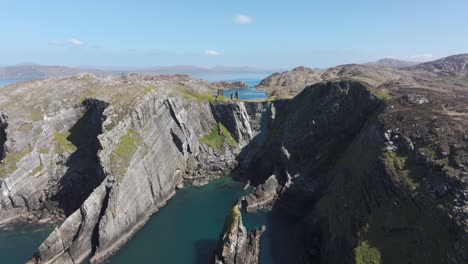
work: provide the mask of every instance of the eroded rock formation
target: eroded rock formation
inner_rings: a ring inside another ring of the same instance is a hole
[[[260,238],[262,234],[267,228],[263,225],[261,229],[255,228],[250,232],[247,232],[245,227],[242,222],[242,217],[240,205],[235,205],[229,214],[226,218],[216,249],[214,259],[214,264],[255,264],[259,263],[260,245]]]

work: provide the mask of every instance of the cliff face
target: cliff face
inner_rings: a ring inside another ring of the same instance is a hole
[[[1,220],[5,222],[16,221],[55,221],[62,218],[66,218],[62,225],[56,229],[39,248],[31,263],[79,263],[91,257],[92,262],[100,262],[126,241],[160,207],[175,193],[175,186],[185,180],[202,184],[211,178],[219,177],[230,171],[238,163],[235,159],[242,145],[258,134],[269,107],[269,103],[247,105],[242,102],[228,103],[210,102],[205,95],[214,91],[209,84],[183,76],[142,79],[133,75],[130,80],[111,79],[107,80],[86,75],[77,78],[35,82],[25,88],[7,87],[8,96],[1,106],[9,112],[2,115],[2,151],[6,154],[1,164],[2,176]],[[30,98],[26,105],[37,117],[28,112],[22,111],[14,112],[13,100],[21,98],[31,91],[53,101],[53,93],[65,98],[48,105],[40,98]],[[58,88],[68,85],[75,85],[66,96]],[[90,94],[99,99],[80,99]],[[97,85],[96,91],[88,90],[91,84]]]
[[[254,184],[263,183],[270,175],[274,174],[281,178],[280,182],[285,182],[288,176],[295,176],[309,173],[313,171],[317,172],[328,168],[336,155],[345,148],[347,144],[359,130],[379,104],[379,100],[369,91],[365,85],[355,82],[347,81],[343,82],[331,82],[308,87],[294,99],[278,107],[276,121],[272,127],[267,140],[250,164],[248,171],[253,171],[251,179]]]
[[[175,186],[185,178],[195,180],[221,176],[235,166],[235,157],[240,148],[224,143],[221,149],[214,149],[199,141],[221,122],[213,117],[209,103],[187,102],[183,100],[151,97],[138,107],[133,114],[110,131],[101,135],[100,139],[103,149],[99,154],[106,178],[104,182],[90,195],[81,208],[72,214],[41,246],[32,262],[40,263],[70,261],[79,262],[92,255],[91,262],[100,262],[125,242],[140,227],[145,223],[149,216],[165,203],[175,192]],[[235,139],[245,141],[250,134],[240,135]],[[223,107],[243,108],[243,102],[236,105]],[[245,121],[240,120],[238,125],[249,126]],[[127,153],[130,149],[134,153]]]
[[[467,161],[466,112],[468,102],[464,93],[450,93],[428,89],[399,89],[394,91],[392,96],[384,96],[373,88],[354,81],[338,81],[307,87],[294,99],[283,106],[266,142],[247,168],[253,183],[262,184],[250,195],[246,197],[246,209],[254,210],[265,205],[283,208],[299,221],[298,230],[298,241],[302,246],[301,263],[463,263],[467,261],[467,212],[466,191]]]
[[[416,95],[426,98],[427,102],[422,104],[407,103],[408,95],[390,100],[374,117],[370,119],[333,168],[325,176],[330,183],[313,208],[303,217],[301,229],[306,231],[300,237],[305,246],[303,260],[307,263],[314,260],[329,263],[343,263],[343,259],[350,263],[400,263],[404,262],[419,263],[463,263],[467,261],[466,218],[466,198],[464,198],[466,170],[465,165],[460,166],[467,152],[464,141],[463,128],[454,126],[453,119],[437,109],[446,101],[437,94]],[[457,146],[455,152],[452,146]]]

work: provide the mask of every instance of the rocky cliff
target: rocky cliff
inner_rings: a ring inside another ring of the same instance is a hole
[[[176,185],[185,180],[203,183],[209,179],[222,176],[236,166],[235,158],[241,147],[259,132],[264,114],[270,108],[268,103],[246,106],[243,102],[217,103],[210,94],[215,91],[210,84],[182,76],[149,78],[137,76],[121,79],[103,79],[87,75],[72,78],[34,82],[27,85],[10,86],[1,91],[6,95],[1,107],[8,112],[2,115],[2,138],[6,138],[4,145],[6,155],[1,164],[2,178],[1,222],[22,221],[55,221],[66,218],[62,225],[56,229],[39,248],[31,263],[79,263],[91,257],[91,262],[100,262],[120,246],[160,207],[174,194]],[[15,100],[24,100],[27,111],[15,111]],[[28,97],[33,92],[37,97]],[[68,90],[59,90],[68,86]]]
[[[214,264],[255,264],[259,263],[260,245],[260,238],[265,229],[265,225],[260,229],[254,228],[251,232],[247,233],[246,229],[242,222],[242,215],[240,209],[240,205],[235,205],[232,209],[230,213],[226,218],[225,223],[220,236],[214,258]]]
[[[283,105],[267,139],[247,168],[252,184],[260,184],[245,200],[246,210],[255,210],[264,206],[281,208],[298,221],[297,238],[301,247],[301,263],[463,263],[467,261],[467,183],[467,145],[466,92],[460,91],[455,92],[418,88],[393,90],[393,95],[383,96],[382,91],[355,81],[337,81],[309,86],[292,100]]]

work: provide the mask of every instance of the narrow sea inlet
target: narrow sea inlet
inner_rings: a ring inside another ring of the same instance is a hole
[[[243,190],[243,184],[235,181],[228,177],[224,177],[213,181],[201,188],[188,187],[177,192],[160,211],[154,214],[145,226],[114,256],[109,260],[113,264],[136,263],[182,263],[207,264],[212,262],[212,255],[226,216],[233,205],[242,194],[249,192]],[[293,258],[294,254],[294,249],[292,241],[292,224],[278,213],[272,212],[265,214],[242,214],[244,224],[249,232],[255,226],[267,225],[267,229],[261,239],[261,250],[260,263],[296,263]]]
[[[109,259],[107,263],[196,263],[211,263],[216,245],[226,216],[240,196],[248,193],[251,189],[243,190],[243,183],[234,181],[229,177],[224,177],[217,180],[212,181],[206,186],[199,188],[188,187],[177,191],[176,195],[169,200],[167,204],[154,214],[143,228],[125,245],[121,249],[118,253]],[[264,214],[253,214],[243,213],[243,223],[249,232],[254,226],[260,227],[265,224],[267,228],[261,239],[261,248],[260,263],[296,263],[292,236],[293,232],[293,224],[277,211]],[[0,263],[6,263],[10,264],[23,263],[30,259],[39,246],[53,230],[54,226],[45,225],[21,224],[7,226],[0,230]],[[259,79],[228,78],[233,81],[244,80],[251,88],[233,89],[224,91],[227,97],[231,92],[239,91],[240,100],[260,100],[266,98],[265,91],[254,90],[253,86],[259,83]],[[0,86],[17,82],[23,80],[0,80]]]

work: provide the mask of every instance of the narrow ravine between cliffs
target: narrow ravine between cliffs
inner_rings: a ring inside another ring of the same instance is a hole
[[[211,263],[218,238],[226,215],[240,196],[248,193],[250,189],[244,190],[241,182],[234,181],[229,177],[223,177],[212,181],[206,186],[199,188],[188,187],[177,191],[176,195],[157,213],[153,215],[146,225],[114,256],[110,259],[109,263],[116,264],[130,263],[136,259],[141,263],[149,263],[156,260],[160,263],[193,263],[200,264]],[[275,211],[267,213],[243,213],[244,224],[249,231],[255,226],[267,225],[267,229],[262,236],[260,256],[260,263],[298,263],[294,258],[296,256],[292,242],[292,231],[293,225],[292,221]]]

